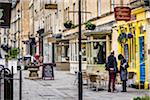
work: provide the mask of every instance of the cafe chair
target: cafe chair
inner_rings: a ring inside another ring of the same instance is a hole
[[[88,88],[89,82],[89,76],[87,72],[86,71],[82,73],[83,85],[87,85],[87,89]]]
[[[97,92],[100,86],[100,78],[99,80],[98,75],[91,75],[93,74],[89,75],[89,81],[90,79],[89,87],[91,88],[95,88]]]

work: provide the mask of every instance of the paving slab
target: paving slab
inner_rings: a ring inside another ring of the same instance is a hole
[[[31,80],[27,79],[29,72],[27,71],[23,71],[22,92],[22,100],[78,100],[78,86],[73,84],[74,80],[75,80],[76,76],[69,73],[69,71],[56,71],[55,69],[55,79],[53,80],[44,80],[40,79],[36,80]],[[124,93],[120,92],[110,93],[105,89],[102,91],[97,91],[99,92],[93,91],[85,86],[83,86],[83,100],[132,100],[132,98],[137,96],[141,96],[146,95],[144,94],[150,95],[150,91],[146,90],[140,90],[136,89],[128,88],[128,92]],[[19,82],[20,81],[16,80],[14,82],[14,100],[19,100]],[[15,76],[17,79],[19,75],[15,75]]]

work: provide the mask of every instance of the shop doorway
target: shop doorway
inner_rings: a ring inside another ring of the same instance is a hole
[[[141,84],[144,84],[145,80],[145,60],[144,47],[144,36],[140,36],[142,37],[139,37],[139,46],[140,48],[139,47],[140,51],[139,54],[140,52],[140,80]]]

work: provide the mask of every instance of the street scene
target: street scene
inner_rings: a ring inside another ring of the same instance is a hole
[[[150,100],[150,21],[150,0],[0,0],[0,100]]]
[[[36,80],[30,80],[26,78],[28,75],[26,71],[23,71],[23,83],[22,100],[78,100],[78,89],[77,82],[75,85],[74,82],[76,78],[76,77],[68,72],[69,71],[55,71],[55,80],[40,80],[42,79]],[[149,92],[146,90],[140,89],[142,90],[130,88],[126,89],[129,91],[126,93],[120,92],[121,87],[115,87],[119,90],[114,93],[111,93],[107,92],[107,88],[105,87],[102,88],[105,89],[100,91],[96,91],[93,89],[87,88],[87,85],[83,85],[83,100],[120,100],[131,100],[135,97],[140,96],[149,95]],[[15,90],[14,100],[19,100],[19,94],[18,96],[19,88],[18,81],[15,81],[15,85],[14,92]]]

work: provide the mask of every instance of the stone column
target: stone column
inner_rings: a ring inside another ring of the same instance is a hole
[[[110,44],[110,39],[109,35],[106,35],[106,58],[109,56],[111,47]],[[113,49],[113,48],[112,47],[112,49]]]

